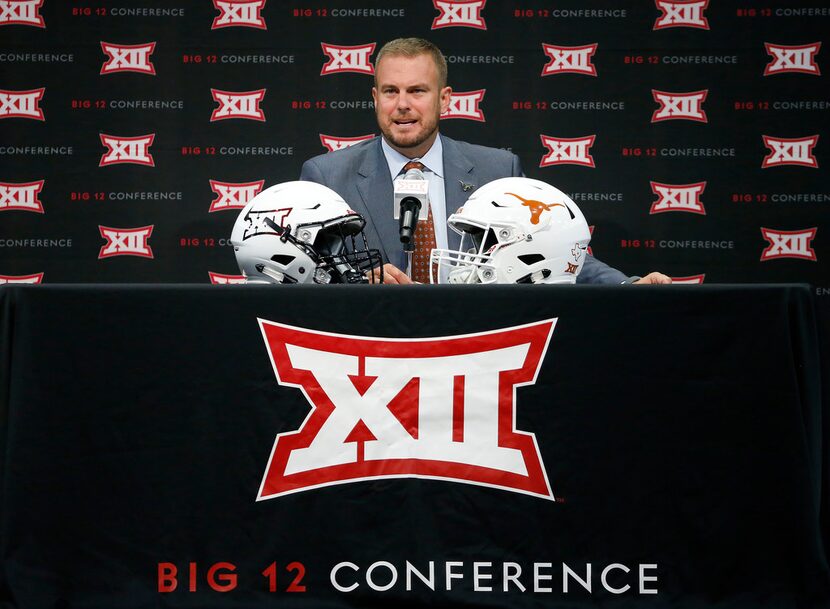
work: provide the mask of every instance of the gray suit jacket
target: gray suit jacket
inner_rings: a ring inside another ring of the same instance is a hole
[[[370,247],[380,249],[384,259],[401,269],[405,267],[403,250],[400,242],[398,221],[393,218],[392,206],[394,194],[392,181],[382,149],[380,136],[347,148],[313,157],[303,164],[300,179],[320,183],[334,190],[358,213],[366,219],[365,231]],[[499,178],[524,175],[518,157],[507,151],[453,140],[442,135],[446,208],[448,215],[458,209],[477,187]],[[622,283],[628,280],[627,276],[588,255],[577,283]],[[460,235],[448,229],[448,244],[450,249],[457,249],[460,244]]]

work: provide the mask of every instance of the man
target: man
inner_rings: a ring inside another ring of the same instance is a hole
[[[421,222],[415,237],[419,239],[413,263],[413,278],[422,283],[429,273],[423,262],[432,247],[458,249],[461,236],[447,230],[446,219],[480,186],[499,178],[523,175],[518,157],[507,151],[459,142],[438,134],[440,114],[448,108],[452,90],[447,84],[447,63],[441,51],[432,43],[417,37],[392,40],[381,48],[376,58],[375,83],[372,92],[381,136],[336,152],[320,155],[305,162],[299,179],[317,182],[334,190],[367,220],[366,231],[370,244],[381,249],[384,259],[384,283],[413,283],[404,271],[405,258],[400,240],[398,221],[393,218],[393,181],[410,161],[419,161],[429,182],[430,218],[428,223]],[[628,276],[589,256],[578,278],[578,283],[671,283],[670,277],[654,272],[642,278]]]

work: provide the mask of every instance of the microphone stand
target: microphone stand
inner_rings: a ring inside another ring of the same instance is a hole
[[[414,250],[414,238],[417,227],[421,204],[417,198],[410,196],[404,198],[400,204],[400,221],[399,228],[401,241],[406,260],[406,274],[411,280],[412,276],[412,262]]]
[[[411,244],[404,244],[404,251],[406,262],[406,275],[412,280],[412,264],[413,260],[414,248]]]

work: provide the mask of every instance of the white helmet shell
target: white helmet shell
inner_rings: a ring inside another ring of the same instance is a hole
[[[433,250],[431,261],[431,282],[436,283],[574,283],[584,263],[590,238],[589,228],[579,208],[565,193],[542,181],[520,177],[510,177],[489,182],[474,192],[461,208],[447,219],[450,228],[463,236],[459,251],[438,249]]]
[[[377,250],[369,250],[362,232],[365,222],[337,193],[325,186],[313,182],[293,181],[274,185],[255,196],[240,212],[232,229],[231,240],[239,267],[248,283],[366,283],[365,272],[381,262]],[[362,238],[362,249],[357,249],[356,237]]]

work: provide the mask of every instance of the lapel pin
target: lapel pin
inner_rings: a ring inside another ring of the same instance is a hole
[[[462,189],[464,192],[468,192],[473,189],[473,184],[466,183],[460,180],[459,179],[459,183],[461,184]]]

